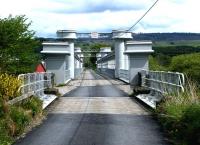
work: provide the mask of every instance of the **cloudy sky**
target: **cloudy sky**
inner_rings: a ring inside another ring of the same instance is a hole
[[[24,15],[32,21],[32,25],[31,28],[36,31],[36,35],[42,37],[54,37],[56,30],[61,29],[74,29],[80,32],[111,32],[112,29],[127,29],[137,21],[147,10],[156,0],[0,0],[0,17],[2,18],[6,17],[10,14],[14,15]],[[145,33],[152,32],[200,32],[200,0],[160,0],[157,4],[148,14],[132,31]]]

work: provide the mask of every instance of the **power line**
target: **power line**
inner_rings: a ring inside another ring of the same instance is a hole
[[[153,4],[144,14],[145,15],[141,15],[143,16],[139,19],[138,18],[138,22],[137,20],[136,23],[130,27],[130,28],[126,30],[127,32],[134,28],[148,13],[157,3],[159,0],[156,0]]]

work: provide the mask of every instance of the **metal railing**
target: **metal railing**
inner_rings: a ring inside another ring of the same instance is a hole
[[[22,85],[20,86],[19,90],[21,94],[22,95],[18,97],[13,99],[8,102],[10,104],[14,104],[27,98],[33,95],[39,96],[39,97],[44,95],[44,90],[47,88],[51,88],[52,86],[52,78],[53,74],[51,73],[46,72],[44,73],[34,73],[20,74],[18,77],[18,79],[22,81]]]
[[[142,70],[140,74],[141,74],[141,86],[150,89],[150,93],[148,94],[140,94],[136,96],[136,97],[144,102],[148,105],[153,108],[156,108],[157,104],[157,102],[160,102],[163,98],[164,96],[168,94],[168,95],[173,94],[177,94],[182,91],[182,92],[184,91],[184,87],[185,81],[184,76],[182,73],[174,72],[156,71],[154,71]]]
[[[106,68],[98,68],[98,70],[99,72],[112,78],[116,77],[115,76],[115,70],[114,69]]]
[[[71,79],[70,74],[70,70],[65,70],[65,81],[69,81],[67,80]]]
[[[120,69],[119,72],[119,78],[127,82],[129,82],[129,70]]]
[[[44,91],[44,89],[52,87],[52,73],[44,72],[46,73],[32,73],[22,74],[18,76],[18,79],[22,81],[22,86],[21,84],[20,90],[22,95],[30,93],[33,93],[39,96],[43,95]]]
[[[142,70],[142,77],[141,75],[142,81],[142,86],[161,93],[163,94],[166,93],[166,94],[180,92],[180,91],[184,91],[184,87],[185,81],[184,75],[183,73],[173,72],[156,71],[152,71]]]

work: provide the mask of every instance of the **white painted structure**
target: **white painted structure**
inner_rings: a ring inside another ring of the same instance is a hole
[[[113,33],[114,45],[115,49],[113,55],[110,51],[110,56],[109,54],[103,55],[102,53],[103,48],[101,49],[99,54],[97,54],[97,66],[99,70],[103,73],[107,73],[106,74],[115,72],[111,75],[115,77],[133,85],[136,86],[138,85],[138,73],[143,69],[149,70],[148,69],[148,57],[152,52],[153,54],[152,46],[152,42],[148,41],[130,41],[132,38],[132,33],[130,32],[118,30],[113,30],[112,35]]]
[[[133,85],[138,85],[139,78],[138,77],[138,73],[145,69],[145,70],[149,70],[149,64],[148,59],[150,54],[154,52],[152,49],[152,42],[148,41],[127,41],[125,45],[126,49],[124,53],[125,54],[128,56],[129,69],[129,83],[131,83]]]
[[[74,79],[77,71],[76,71],[77,69],[82,68],[83,65],[82,64],[83,62],[81,56],[82,56],[81,53],[80,47],[76,55],[75,51],[77,51],[74,47],[74,41],[77,37],[76,36],[76,31],[72,30],[58,30],[57,33],[57,37],[66,40],[63,42],[44,42],[43,45],[43,49],[40,53],[45,54],[46,58],[45,62],[46,64],[46,70],[55,74],[55,83],[56,85],[61,84],[63,84],[67,82],[71,79]],[[81,72],[81,70],[80,70],[77,72]]]
[[[46,64],[46,68],[47,72],[51,72],[55,74],[55,84],[62,84],[69,80],[70,78],[70,76],[66,76],[66,71],[69,70],[70,61],[69,61],[71,53],[70,46],[68,42],[47,42],[43,43],[43,51],[42,49],[41,53],[45,54],[46,58],[45,62]]]
[[[127,70],[128,70],[128,56],[125,54],[124,53],[126,48],[125,47],[125,42],[128,40],[132,39],[132,33],[130,32],[128,32],[120,30],[113,30],[112,35],[113,33],[113,38],[115,42],[115,47],[114,45],[115,49],[115,77],[118,78],[119,78],[119,75],[120,69]]]
[[[134,86],[142,86],[151,90],[150,94],[141,95],[135,96],[150,106],[154,108],[156,107],[156,103],[160,101],[163,98],[162,93],[172,93],[182,91],[184,91],[184,75],[180,73],[149,71],[149,65],[148,58],[150,54],[154,52],[152,49],[152,42],[148,41],[133,41],[132,34],[133,33],[121,30],[112,30],[112,38],[114,41],[114,52],[112,52],[110,47],[105,47],[101,48],[99,53],[96,54],[97,60],[97,68],[100,72],[113,78],[117,78],[122,80]],[[46,61],[45,59],[46,67],[47,71],[55,74],[55,84],[61,84],[65,83],[69,80],[78,77],[81,73],[83,69],[83,59],[84,57],[80,47],[74,48],[74,41],[77,37],[76,31],[72,30],[57,30],[57,36],[63,41],[57,42],[43,42],[43,50],[40,52],[46,55]],[[101,38],[107,38],[111,36],[110,34],[108,35],[102,35]],[[26,88],[29,88],[28,84]],[[90,34],[86,34],[87,36]]]

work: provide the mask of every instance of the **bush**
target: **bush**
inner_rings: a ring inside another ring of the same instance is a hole
[[[2,101],[7,101],[16,97],[20,96],[20,94],[19,89],[21,85],[21,81],[19,80],[18,79],[18,78],[12,75],[4,74],[0,74],[0,99],[2,99]]]
[[[33,117],[38,114],[42,112],[42,103],[43,105],[42,101],[43,100],[41,100],[37,97],[36,96],[32,96],[32,97],[27,100],[26,100],[22,103],[22,107],[25,109],[27,109],[32,111],[32,115]]]
[[[196,82],[200,83],[200,72],[199,74],[200,70],[200,53],[193,53],[195,54],[191,54],[181,55],[173,57],[171,62],[170,69],[172,71],[182,72],[183,73],[190,77],[193,81],[198,81]]]
[[[167,69],[166,68],[157,62],[159,61],[155,60],[157,59],[152,56],[150,56],[149,59],[149,68],[150,70],[154,70],[155,72],[155,70],[159,71],[163,71]]]

